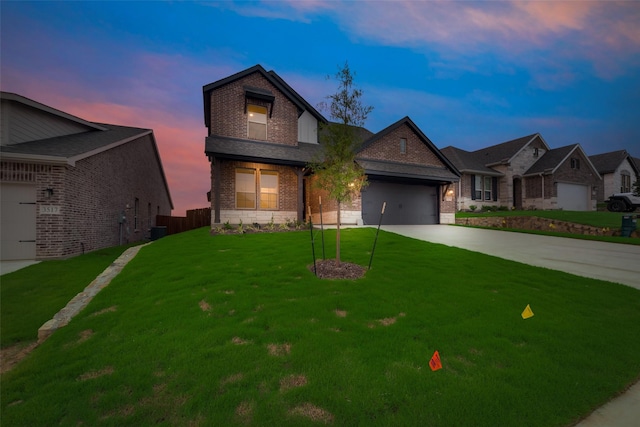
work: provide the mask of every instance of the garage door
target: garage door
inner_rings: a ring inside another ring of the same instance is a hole
[[[585,185],[564,183],[558,183],[558,201],[557,205],[559,209],[574,211],[585,211],[590,210],[589,186]]]
[[[386,201],[386,208],[383,218],[383,224],[390,225],[433,224],[439,223],[438,216],[437,187],[433,186],[404,184],[379,181],[369,181],[369,185],[362,191],[363,223],[369,225],[377,225],[380,219],[382,203]]]
[[[7,260],[36,259],[36,190],[34,185],[2,183],[0,184],[1,204],[0,221],[1,225],[0,234],[1,245],[0,250],[0,259]]]

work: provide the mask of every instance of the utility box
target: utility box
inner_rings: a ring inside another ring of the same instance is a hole
[[[167,231],[167,227],[165,226],[156,226],[151,228],[151,233],[150,237],[151,241],[154,241],[166,236]]]
[[[623,216],[622,217],[622,221],[621,236],[624,237],[630,237],[632,232],[636,230],[637,226],[637,221],[633,215],[625,215]]]

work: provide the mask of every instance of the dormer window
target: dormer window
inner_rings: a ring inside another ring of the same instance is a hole
[[[400,138],[400,145],[399,143],[400,153],[402,154],[406,154],[406,142],[407,142],[406,138]]]
[[[247,106],[248,130],[248,138],[258,140],[267,140],[267,108],[260,106],[249,104]]]

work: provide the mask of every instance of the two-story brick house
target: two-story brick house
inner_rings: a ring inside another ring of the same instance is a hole
[[[582,149],[578,144],[555,149],[551,149],[540,134],[537,133],[471,152],[450,146],[441,150],[462,173],[458,189],[457,210],[467,210],[474,205],[478,210],[485,206],[503,206],[508,208],[529,209],[596,210],[596,193],[601,177]]]
[[[2,243],[0,256],[4,260],[62,258],[124,243],[148,239],[157,215],[170,215],[173,206],[153,130],[91,122],[13,93],[1,92],[0,158],[1,237]]]
[[[304,221],[310,211],[314,221],[318,221],[320,200],[323,205],[323,222],[336,222],[336,205],[318,188],[308,167],[322,152],[318,129],[328,121],[272,70],[267,72],[260,64],[203,87],[204,117],[208,132],[205,142],[205,152],[211,163],[211,194],[212,224],[228,223],[282,223],[288,221]],[[362,143],[355,159],[365,170],[370,183],[352,203],[341,208],[341,221],[346,224],[377,223],[382,202],[388,202],[385,223],[454,223],[455,207],[453,191],[460,174],[409,118],[405,117],[377,134],[359,128]]]

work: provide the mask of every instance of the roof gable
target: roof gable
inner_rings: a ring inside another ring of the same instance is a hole
[[[418,152],[417,158],[425,158],[424,154],[431,156],[435,162],[415,161],[409,159],[416,158],[414,153],[400,155],[408,157],[402,158],[397,158],[392,156],[391,159],[402,163],[410,163],[447,168],[456,175],[460,177],[460,173],[454,165],[437,148],[429,139],[408,116],[406,116],[379,132],[373,135],[364,142],[356,154],[356,159],[389,160],[388,150],[387,147],[379,147],[380,144],[394,144],[399,141],[389,141],[388,138],[394,134],[402,135],[402,132],[398,133],[403,127],[407,128],[417,139],[421,145],[413,145],[414,149],[421,150],[422,153]],[[397,148],[393,151],[399,152]],[[387,154],[382,154],[387,150]]]
[[[258,73],[281,92],[288,99],[297,107],[300,115],[303,111],[308,111],[320,121],[326,123],[327,120],[279,76],[273,70],[267,72],[261,65],[257,64],[249,68],[222,79],[203,86],[204,119],[206,127],[210,127],[211,113],[211,98],[210,93],[219,88],[235,82],[244,78],[254,73]]]
[[[522,175],[527,176],[542,174],[552,174],[556,172],[560,166],[566,162],[572,155],[580,155],[586,162],[588,167],[591,168],[595,175],[599,178],[602,178],[579,144],[575,144],[553,149],[548,151],[533,165]]]
[[[633,160],[633,159],[625,149],[616,151],[589,156],[589,159],[597,170],[601,175],[615,172],[620,165],[627,159],[638,176],[639,172],[638,167]]]

